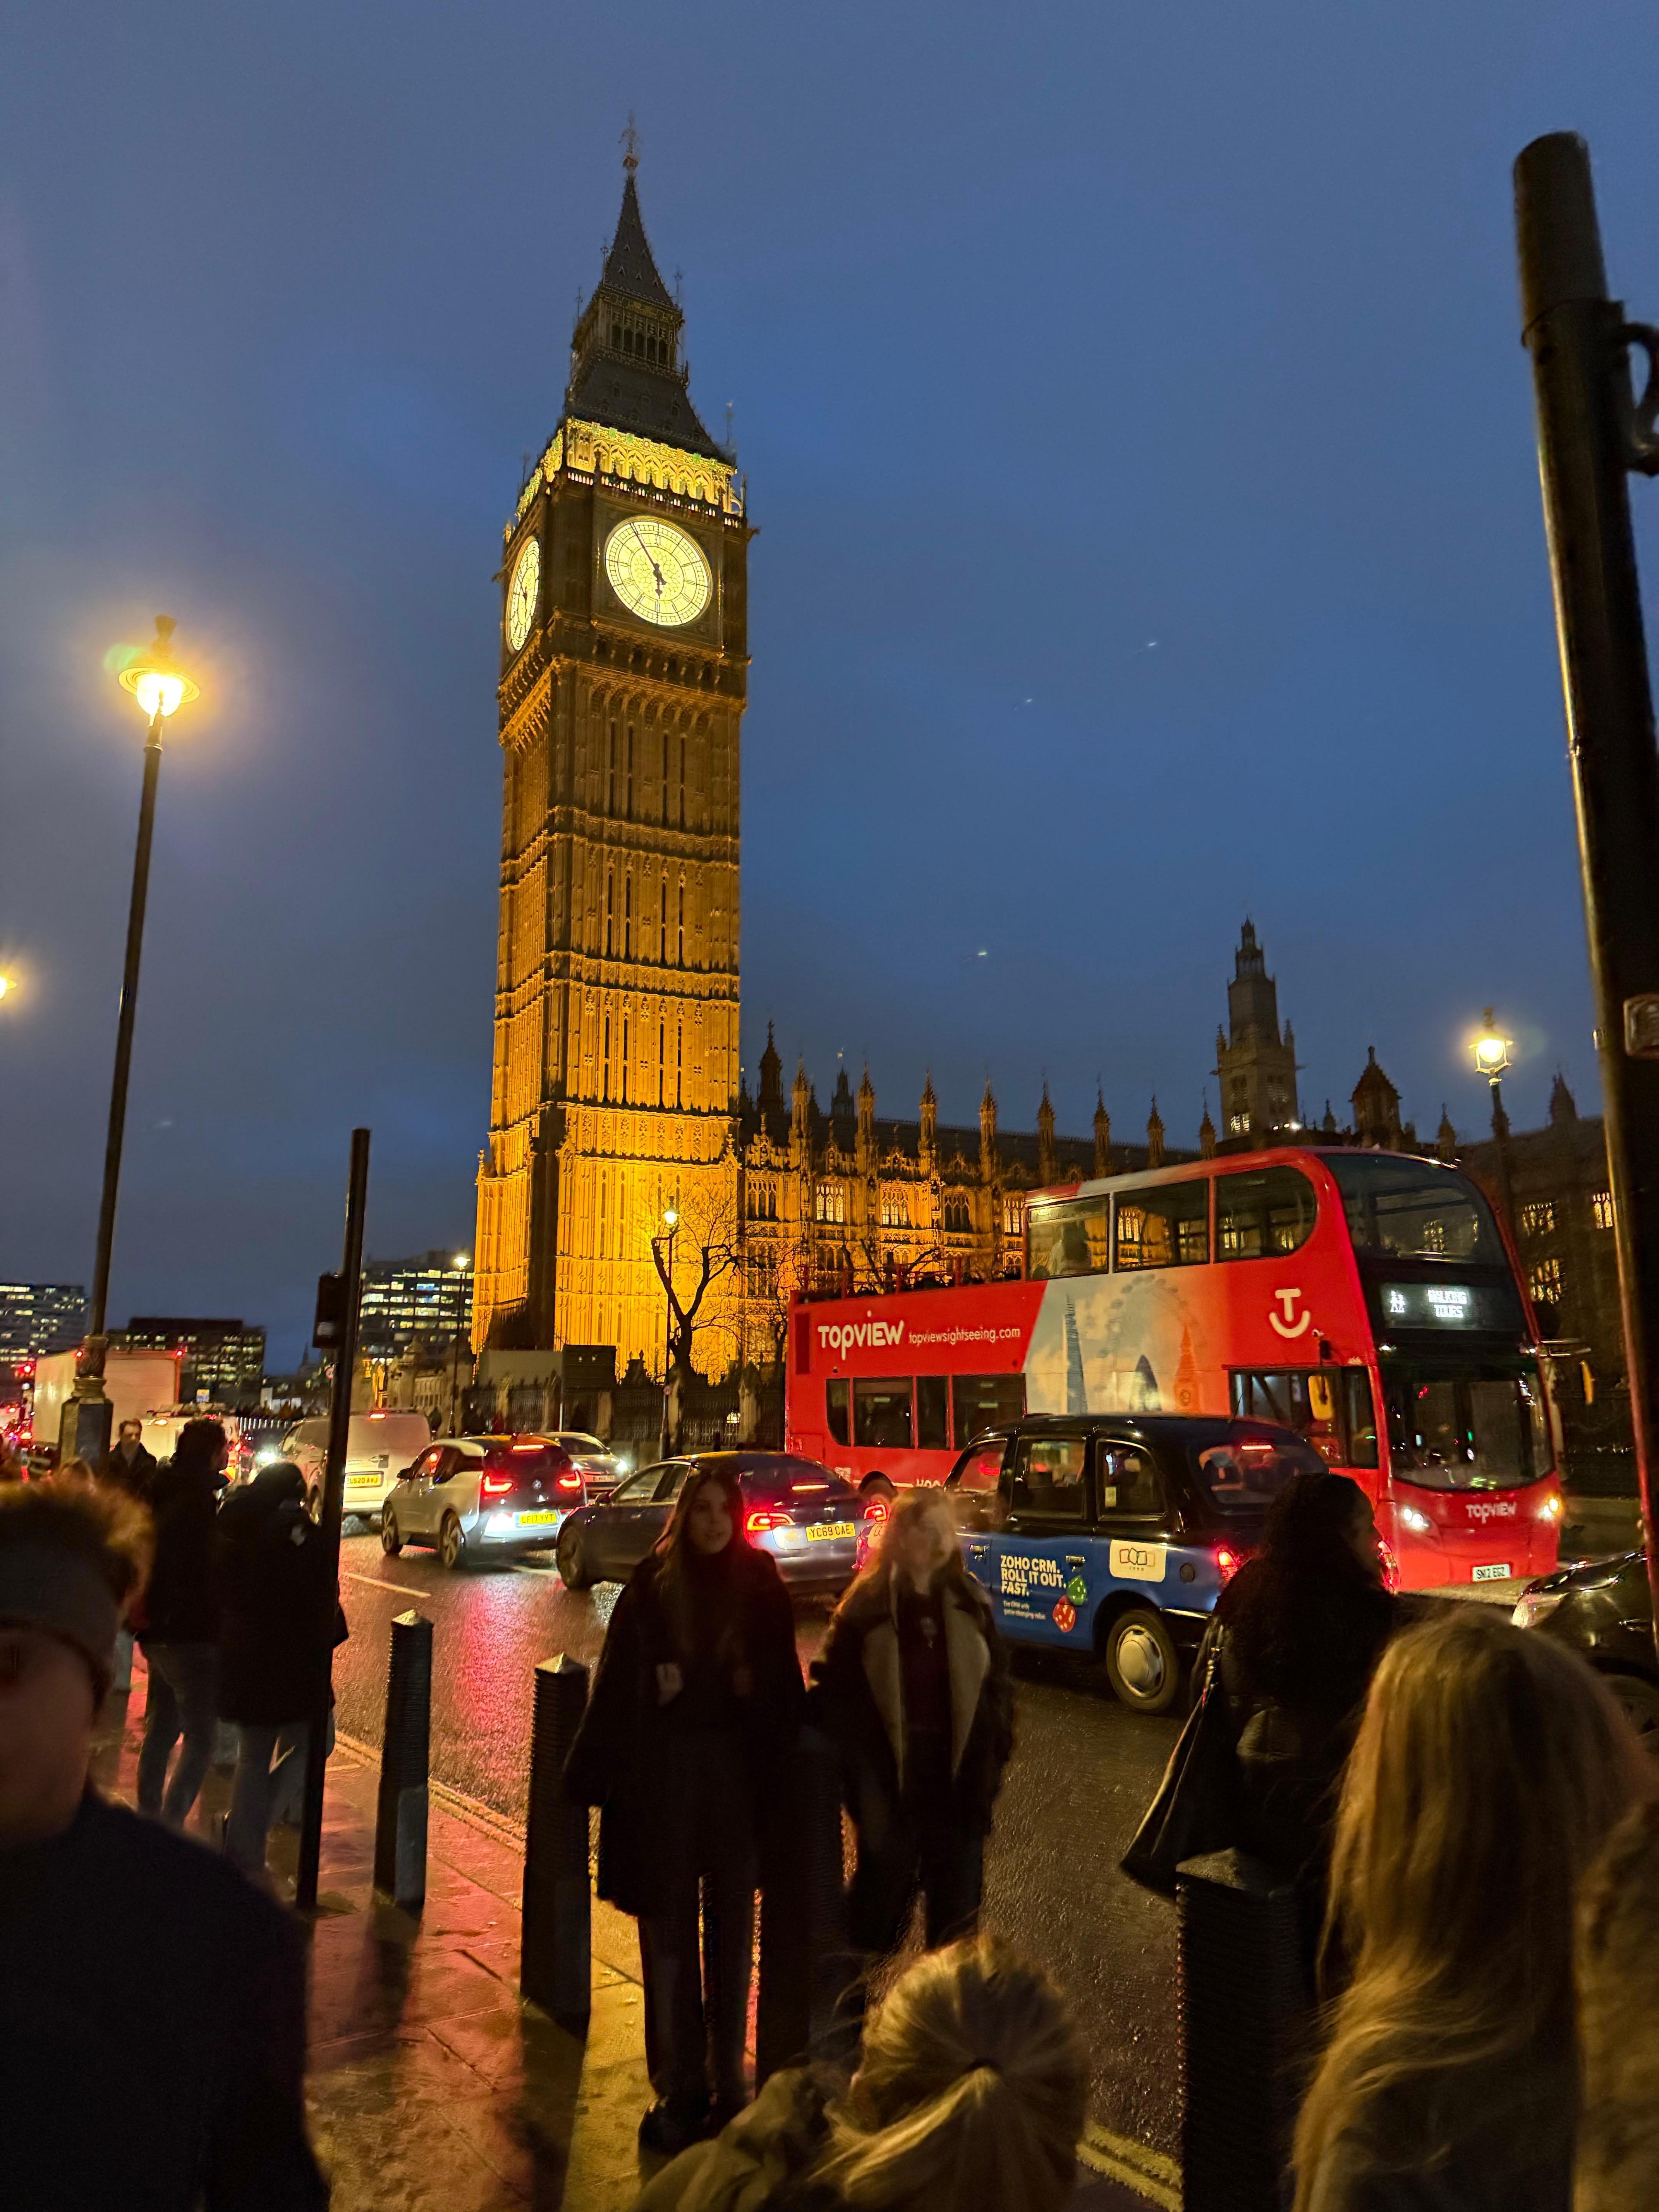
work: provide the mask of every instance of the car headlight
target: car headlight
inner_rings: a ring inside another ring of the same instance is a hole
[[[1512,1625],[1521,1628],[1534,1626],[1562,1603],[1566,1593],[1560,1591],[1525,1592],[1516,1604],[1512,1613]]]
[[[1429,1516],[1413,1505],[1404,1505],[1399,1508],[1398,1516],[1401,1525],[1415,1534],[1428,1534],[1431,1529],[1433,1524]]]

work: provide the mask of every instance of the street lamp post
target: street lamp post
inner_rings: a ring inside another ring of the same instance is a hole
[[[109,1450],[112,1409],[105,1393],[107,1299],[161,746],[161,726],[182,704],[198,696],[198,687],[179,671],[172,656],[173,617],[155,617],[156,638],[146,652],[121,672],[120,683],[136,698],[149,723],[109,1114],[88,1340],[72,1396],[64,1405],[59,1438],[60,1461],[81,1456],[96,1464]]]
[[[450,1410],[449,1433],[453,1436],[459,1433],[457,1426],[459,1403],[459,1372],[461,1348],[461,1334],[459,1312],[460,1300],[458,1297],[456,1325],[453,1334],[452,1352],[452,1392]],[[456,1255],[453,1265],[457,1272],[465,1273],[471,1265],[470,1254]]]
[[[1492,1099],[1492,1122],[1496,1149],[1501,1201],[1505,1220],[1511,1238],[1518,1234],[1514,1206],[1510,1146],[1510,1122],[1502,1102],[1501,1075],[1510,1066],[1509,1040],[1498,1032],[1493,1008],[1488,1006],[1484,1012],[1482,1029],[1473,1047],[1476,1070],[1488,1080]]]

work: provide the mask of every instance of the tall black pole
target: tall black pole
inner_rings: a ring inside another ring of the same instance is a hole
[[[1532,142],[1516,161],[1515,180],[1524,342],[1532,354],[1541,483],[1558,623],[1594,996],[1633,1434],[1650,1577],[1659,1620],[1659,1550],[1655,1542],[1656,1454],[1659,1454],[1659,892],[1653,872],[1659,849],[1659,768],[1626,477],[1637,459],[1624,307],[1608,298],[1588,149],[1577,135],[1560,132]]]
[[[1510,1237],[1518,1243],[1519,1230],[1514,1203],[1510,1143],[1510,1126],[1502,1099],[1500,1078],[1494,1076],[1489,1079],[1492,1101],[1492,1121],[1497,1158],[1501,1201]]]
[[[358,1334],[365,1212],[369,1165],[370,1131],[359,1127],[352,1133],[342,1273],[345,1301],[331,1387],[329,1434],[319,1519],[331,1566],[329,1583],[337,1592],[345,1468]],[[325,1641],[319,1657],[318,1692],[307,1735],[306,1773],[295,1895],[296,1906],[307,1910],[316,1905],[319,1867],[327,1724],[331,1706],[332,1607],[324,1626]]]
[[[88,1340],[77,1376],[75,1398],[66,1405],[60,1438],[60,1457],[86,1457],[96,1464],[109,1449],[111,1411],[104,1387],[107,1334],[107,1302],[143,944],[157,789],[161,757],[161,713],[151,717],[145,746],[140,814],[135,855],[101,1193]]]

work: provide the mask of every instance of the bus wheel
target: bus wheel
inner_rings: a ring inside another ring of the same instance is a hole
[[[860,1495],[868,1498],[878,1498],[890,1504],[896,1496],[895,1486],[884,1473],[877,1472],[866,1476],[860,1486]]]
[[[1184,1672],[1179,1654],[1165,1624],[1157,1613],[1137,1606],[1114,1618],[1107,1631],[1103,1652],[1107,1676],[1115,1694],[1123,1704],[1138,1711],[1152,1714],[1167,1711],[1179,1698]]]

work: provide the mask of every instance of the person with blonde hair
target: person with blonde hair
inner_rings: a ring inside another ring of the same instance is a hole
[[[1626,1816],[1587,1879],[1582,1899],[1578,1969],[1583,2078],[1573,2212],[1650,2212],[1659,2202],[1659,2021],[1654,1999],[1659,1988],[1659,1799],[1651,1798]]]
[[[1295,2142],[1297,2212],[1568,2212],[1579,2089],[1574,1980],[1574,1905],[1577,1883],[1619,1820],[1652,1785],[1644,1753],[1614,1701],[1588,1666],[1565,1648],[1467,1604],[1396,1636],[1381,1658],[1344,1778],[1335,1828],[1326,1942],[1340,1945],[1352,1977],[1331,2010],[1328,2039],[1300,2112]]]
[[[1058,2212],[1076,2184],[1076,2148],[1087,2117],[1087,2060],[1060,1993],[1044,1974],[989,1934],[924,1955],[896,1984],[866,2027],[861,2063],[843,2096],[837,2075],[822,2067],[776,2074],[754,2105],[714,2141],[685,2153],[657,2175],[635,2202],[637,2212]]]
[[[963,1565],[951,1501],[938,1490],[915,1492],[894,1504],[877,1554],[847,1592],[832,1619],[822,1654],[811,1665],[809,1717],[841,1752],[844,1798],[857,1833],[858,1857],[848,1899],[848,1938],[862,1969],[850,2001],[855,2019],[867,1971],[901,1946],[919,1890],[925,1899],[927,1944],[933,1948],[973,1932],[981,1899],[984,1843],[1013,1740],[1010,1658],[987,1597]]]

